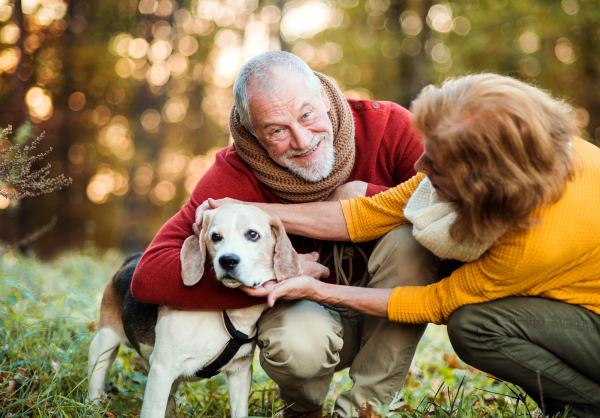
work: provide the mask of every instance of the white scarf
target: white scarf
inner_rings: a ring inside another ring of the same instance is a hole
[[[421,182],[409,200],[404,209],[404,215],[413,225],[413,235],[416,240],[439,257],[454,259],[466,262],[473,261],[482,256],[506,231],[499,231],[494,238],[482,243],[475,240],[467,240],[460,242],[453,239],[450,234],[450,229],[457,217],[454,205],[450,202],[440,199],[427,176]]]

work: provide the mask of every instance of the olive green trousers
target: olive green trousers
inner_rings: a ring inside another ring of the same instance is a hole
[[[474,367],[519,386],[541,406],[543,401],[547,415],[552,415],[570,405],[575,416],[584,418],[600,417],[600,316],[582,307],[558,301],[534,297],[511,297],[478,304],[463,306],[451,314],[448,323],[448,332],[452,345],[461,359]]]

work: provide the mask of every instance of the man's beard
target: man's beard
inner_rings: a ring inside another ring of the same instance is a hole
[[[283,154],[279,163],[287,168],[290,172],[307,181],[312,183],[317,182],[326,178],[331,174],[335,161],[335,150],[333,146],[333,140],[332,135],[328,132],[323,132],[314,136],[310,145],[304,150],[291,150]],[[318,145],[320,141],[323,141],[322,145],[322,149],[319,156],[315,159],[305,164],[299,164],[290,159],[292,157],[305,154],[309,150],[313,149]]]

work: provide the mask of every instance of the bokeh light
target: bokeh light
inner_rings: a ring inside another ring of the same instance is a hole
[[[422,28],[422,21],[418,13],[412,10],[408,10],[403,12],[400,18],[402,32],[409,36],[416,36],[421,32]]]
[[[572,64],[575,60],[575,55],[573,50],[572,43],[568,39],[564,38],[560,38],[557,42],[555,48],[555,53],[557,58],[561,61],[566,64]]]
[[[297,2],[289,2],[286,6],[287,10],[283,15],[281,22],[281,32],[284,38],[288,41],[293,41],[299,38],[310,38],[329,27],[334,19],[334,12],[327,3],[311,0],[303,3]]]
[[[7,198],[3,196],[0,196],[0,209],[4,209],[8,207],[10,203],[10,200]]]
[[[427,24],[434,30],[438,32],[445,33],[449,32],[452,28],[452,9],[450,5],[446,3],[434,5],[430,8],[427,17]]]
[[[70,109],[74,111],[79,111],[85,106],[86,100],[85,95],[81,92],[73,92],[75,93],[71,94],[68,100],[68,104]]]
[[[21,31],[19,27],[13,23],[9,23],[3,27],[0,31],[0,42],[7,44],[14,44],[19,39]]]
[[[52,100],[48,92],[38,87],[32,87],[27,93],[25,97],[25,102],[32,118],[39,120],[46,120],[50,118],[53,112]]]

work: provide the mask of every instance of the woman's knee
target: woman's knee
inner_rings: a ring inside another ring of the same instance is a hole
[[[455,351],[460,358],[467,363],[476,367],[474,363],[477,363],[477,354],[481,352],[483,347],[483,343],[478,332],[483,322],[482,308],[477,305],[465,305],[452,313],[448,319],[447,330],[450,341]]]

